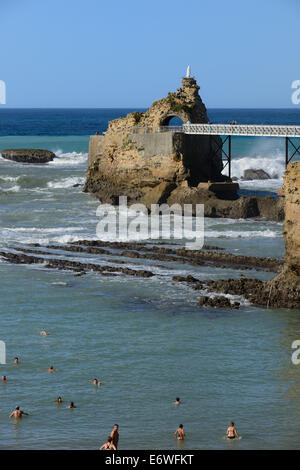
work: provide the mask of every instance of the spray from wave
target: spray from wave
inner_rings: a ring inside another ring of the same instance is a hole
[[[68,178],[59,179],[52,181],[48,182],[47,185],[48,188],[58,189],[69,188],[74,186],[75,185],[80,185],[84,184],[85,181],[85,177],[66,177]]]
[[[54,151],[55,154],[57,158],[56,158],[52,161],[48,163],[48,165],[53,166],[72,166],[76,165],[85,164],[87,160],[88,156],[88,153],[82,152],[67,152],[65,153],[60,149]]]

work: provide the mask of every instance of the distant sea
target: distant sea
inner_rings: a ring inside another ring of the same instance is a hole
[[[79,108],[57,109],[53,108],[45,109],[22,109],[0,108],[0,135],[4,136],[11,135],[18,135],[27,136],[37,135],[52,136],[88,135],[93,134],[97,131],[101,133],[106,130],[108,121],[124,116],[133,111],[145,111],[145,109],[139,108],[112,108],[90,109]],[[237,120],[239,124],[261,124],[270,125],[274,124],[299,125],[300,119],[300,109],[296,107],[295,108],[277,109],[208,109],[208,116],[212,123],[228,123],[233,120]]]
[[[299,449],[300,420],[299,411],[300,367],[291,363],[291,342],[300,338],[300,312],[257,308],[240,298],[241,308],[236,311],[200,309],[197,304],[200,293],[172,280],[173,276],[191,274],[200,279],[238,278],[242,275],[270,280],[275,274],[265,272],[243,271],[128,258],[128,266],[153,270],[153,278],[131,279],[122,275],[103,277],[92,273],[77,278],[71,272],[48,270],[42,265],[10,265],[0,260],[1,297],[0,308],[0,339],[6,342],[8,363],[0,366],[0,375],[7,375],[8,383],[0,383],[0,449],[76,449],[96,449],[105,441],[115,422],[120,425],[120,449],[177,449],[179,445],[172,436],[179,424],[183,422],[187,435],[182,449],[273,449],[280,448]],[[82,192],[87,162],[89,135],[105,131],[108,121],[130,113],[132,109],[4,109],[0,110],[0,151],[6,148],[43,148],[54,151],[58,158],[44,166],[24,165],[0,158],[0,250],[27,246],[31,243],[57,244],[96,238],[96,210],[99,202],[90,195]],[[237,177],[243,193],[275,194],[281,184],[284,167],[284,140],[275,138],[233,138],[233,175]],[[260,256],[283,257],[282,223],[259,220],[206,219],[205,243],[219,246],[232,253]],[[227,123],[233,120],[243,123],[300,125],[300,109],[208,109],[212,123]],[[271,180],[243,182],[241,178],[246,168],[262,168],[270,174]],[[224,434],[229,420],[234,420],[243,440],[227,443]],[[16,424],[7,417],[17,404],[31,415]],[[97,376],[104,384],[99,388],[94,387],[91,382]],[[51,364],[58,370],[54,375],[44,372]],[[172,403],[178,395],[184,404],[176,408]],[[65,402],[58,407],[53,402],[59,394]],[[75,410],[65,409],[71,400],[78,406]],[[41,328],[50,331],[49,337],[39,336]],[[20,357],[19,367],[11,364],[15,355]],[[100,262],[97,256],[89,254],[89,261]],[[182,241],[170,240],[181,247]]]

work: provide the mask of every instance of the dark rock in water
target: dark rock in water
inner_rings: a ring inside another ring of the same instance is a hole
[[[199,282],[199,280],[190,275],[189,275],[185,277],[181,276],[174,276],[172,279],[173,281],[178,282],[183,282],[194,283]]]
[[[231,303],[229,299],[227,297],[223,296],[217,296],[213,298],[211,297],[205,296],[201,296],[199,300],[198,305],[202,307],[203,306],[231,309],[237,309],[241,306],[239,302],[235,302]]]
[[[244,171],[244,175],[242,179],[245,180],[264,180],[269,179],[271,178],[269,174],[263,170],[261,169],[247,169],[245,170]]]
[[[268,220],[279,221],[284,220],[284,198],[280,196],[277,200],[271,196],[267,196],[262,198],[257,198],[257,203],[260,217],[262,217]]]
[[[42,164],[47,163],[51,161],[56,157],[54,153],[48,150],[34,149],[6,149],[1,152],[3,158],[14,161],[23,163],[38,164]]]
[[[218,292],[222,294],[240,295],[244,297],[254,304],[266,307],[300,309],[300,288],[299,277],[290,275],[285,270],[277,277],[270,281],[262,281],[257,279],[247,278],[234,279],[216,280],[218,281],[209,280],[199,281],[199,283],[194,285],[194,290],[200,290],[204,289],[213,293]]]
[[[231,218],[241,218],[245,219],[246,218],[257,217],[260,215],[259,212],[257,198],[255,197],[240,197],[231,208],[230,215]]]

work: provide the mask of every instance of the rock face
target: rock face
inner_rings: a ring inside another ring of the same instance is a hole
[[[182,78],[182,87],[174,93],[169,93],[167,97],[153,103],[147,111],[142,113],[134,112],[126,116],[109,122],[108,128],[104,135],[95,135],[90,138],[87,178],[84,191],[93,193],[103,203],[118,204],[118,196],[127,196],[128,205],[141,202],[150,209],[152,204],[170,204],[192,204],[195,211],[195,204],[204,204],[205,216],[238,218],[255,217],[263,217],[274,220],[282,220],[283,212],[280,204],[273,198],[256,198],[247,197],[239,198],[238,193],[239,186],[222,174],[223,166],[221,151],[222,142],[219,136],[192,135],[186,134],[177,129],[167,127],[172,117],[177,116],[185,123],[208,123],[206,108],[198,94],[199,88],[194,78]]]
[[[282,307],[296,308],[300,310],[300,162],[289,163],[284,176],[284,184],[282,189],[284,194],[285,206],[284,237],[286,250],[284,267],[282,273],[273,280],[267,283],[270,289],[270,295],[269,304]]]
[[[18,162],[34,164],[42,164],[47,163],[51,161],[55,158],[55,154],[51,151],[38,149],[6,149],[1,152],[3,158],[11,160]]]
[[[153,103],[151,107],[144,113],[133,112],[125,117],[110,122],[106,133],[102,136],[95,135],[91,137],[90,144],[87,177],[85,191],[92,192],[103,202],[114,203],[119,195],[127,195],[129,203],[142,202],[148,206],[153,203],[167,202],[175,190],[179,191],[181,199],[192,197],[194,200],[198,184],[207,181],[224,182],[229,180],[221,174],[223,167],[220,147],[221,139],[217,136],[188,135],[182,132],[169,130],[160,126],[167,126],[173,116],[181,117],[183,122],[200,123],[207,123],[208,119],[205,107],[198,93],[199,88],[194,78],[183,78],[182,87],[175,93],[169,93],[167,97]],[[238,185],[232,185],[231,191],[227,191],[229,200],[237,198]]]
[[[265,171],[261,169],[248,169],[244,170],[243,180],[261,180],[270,179],[270,175]]]
[[[212,298],[207,296],[201,296],[197,304],[201,307],[205,306],[206,307],[224,308],[227,309],[239,309],[241,303],[237,302],[230,302],[230,300],[224,296],[217,296]]]
[[[285,272],[290,275],[295,276],[300,280],[300,162],[298,162],[289,164],[285,173],[284,180],[283,192],[285,200],[285,212],[284,235],[286,248],[285,263]]]
[[[284,177],[284,185],[282,189],[284,196],[284,201],[285,211],[284,234],[286,250],[284,265],[282,271],[275,279],[266,282],[256,279],[229,279],[213,281],[211,280],[195,282],[195,289],[202,289],[205,287],[208,291],[236,295],[242,295],[255,304],[267,307],[300,309],[300,162],[289,164]]]

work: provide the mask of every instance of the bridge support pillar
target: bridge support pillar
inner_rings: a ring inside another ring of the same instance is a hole
[[[215,151],[216,153],[220,150],[221,150],[222,156],[222,161],[225,162],[223,169],[228,165],[228,175],[230,179],[231,177],[231,135],[229,135],[223,140],[221,136],[220,138],[222,143],[219,145]],[[227,153],[224,149],[225,144],[228,140],[228,148]],[[211,138],[216,141],[213,135],[211,135]]]
[[[285,164],[286,168],[288,164],[293,158],[297,153],[300,157],[300,145],[297,147],[295,146],[293,142],[289,137],[285,137]],[[291,144],[294,150],[294,151],[290,157],[289,154],[289,144]]]
[[[232,135],[228,136],[228,173],[230,179],[231,177],[231,136]]]

